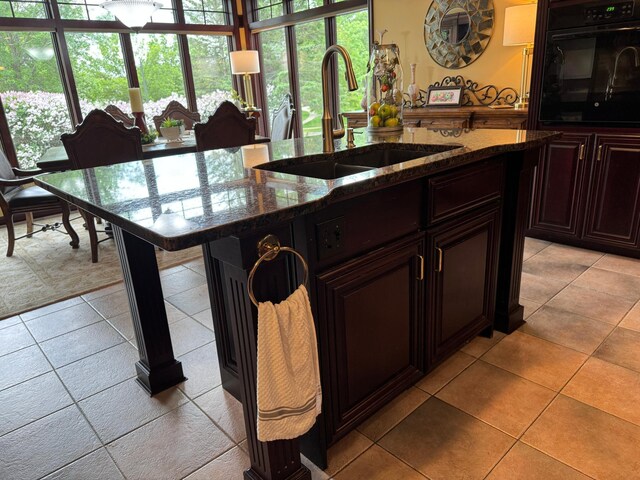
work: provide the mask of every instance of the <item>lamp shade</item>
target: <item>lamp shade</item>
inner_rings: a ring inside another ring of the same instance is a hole
[[[504,27],[503,46],[511,46],[527,44],[532,44],[534,40],[536,12],[537,12],[537,4],[533,3],[509,7],[505,9]]]
[[[99,5],[111,13],[126,26],[133,29],[140,28],[144,26],[155,11],[162,7],[161,3],[156,2],[149,0],[110,0]]]
[[[242,50],[230,52],[231,70],[233,74],[252,74],[260,72],[260,66],[259,62],[258,51],[252,50]]]

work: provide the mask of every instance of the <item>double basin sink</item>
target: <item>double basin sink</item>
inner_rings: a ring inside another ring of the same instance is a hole
[[[322,179],[335,179],[424,157],[461,147],[458,145],[429,145],[411,146],[414,148],[391,148],[381,145],[377,149],[375,145],[355,150],[340,151],[335,153],[280,161],[259,165],[254,168],[301,176]]]

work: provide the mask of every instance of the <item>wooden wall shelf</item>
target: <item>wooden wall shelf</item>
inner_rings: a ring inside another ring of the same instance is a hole
[[[464,106],[460,107],[433,107],[405,108],[403,112],[403,121],[405,126],[416,126],[434,128],[476,128],[513,129],[526,128],[528,110],[516,110],[512,108],[495,109],[483,106]],[[342,114],[347,120],[347,126],[353,128],[367,127],[367,114],[363,111],[347,112]]]

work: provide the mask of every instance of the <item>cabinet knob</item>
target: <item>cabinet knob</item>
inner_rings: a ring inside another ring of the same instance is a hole
[[[602,157],[603,145],[600,145],[597,150],[597,154],[596,161],[601,161]]]
[[[422,281],[424,278],[424,257],[421,255],[417,255],[417,258],[418,256],[420,262],[419,267],[419,275],[417,278],[417,280]]]
[[[579,148],[579,155],[578,159],[580,160],[584,160],[585,148],[585,144],[581,144]]]

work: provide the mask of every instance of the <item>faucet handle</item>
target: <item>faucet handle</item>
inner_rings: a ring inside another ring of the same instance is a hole
[[[347,148],[353,148],[356,146],[354,140],[354,129],[352,128],[347,128]]]

